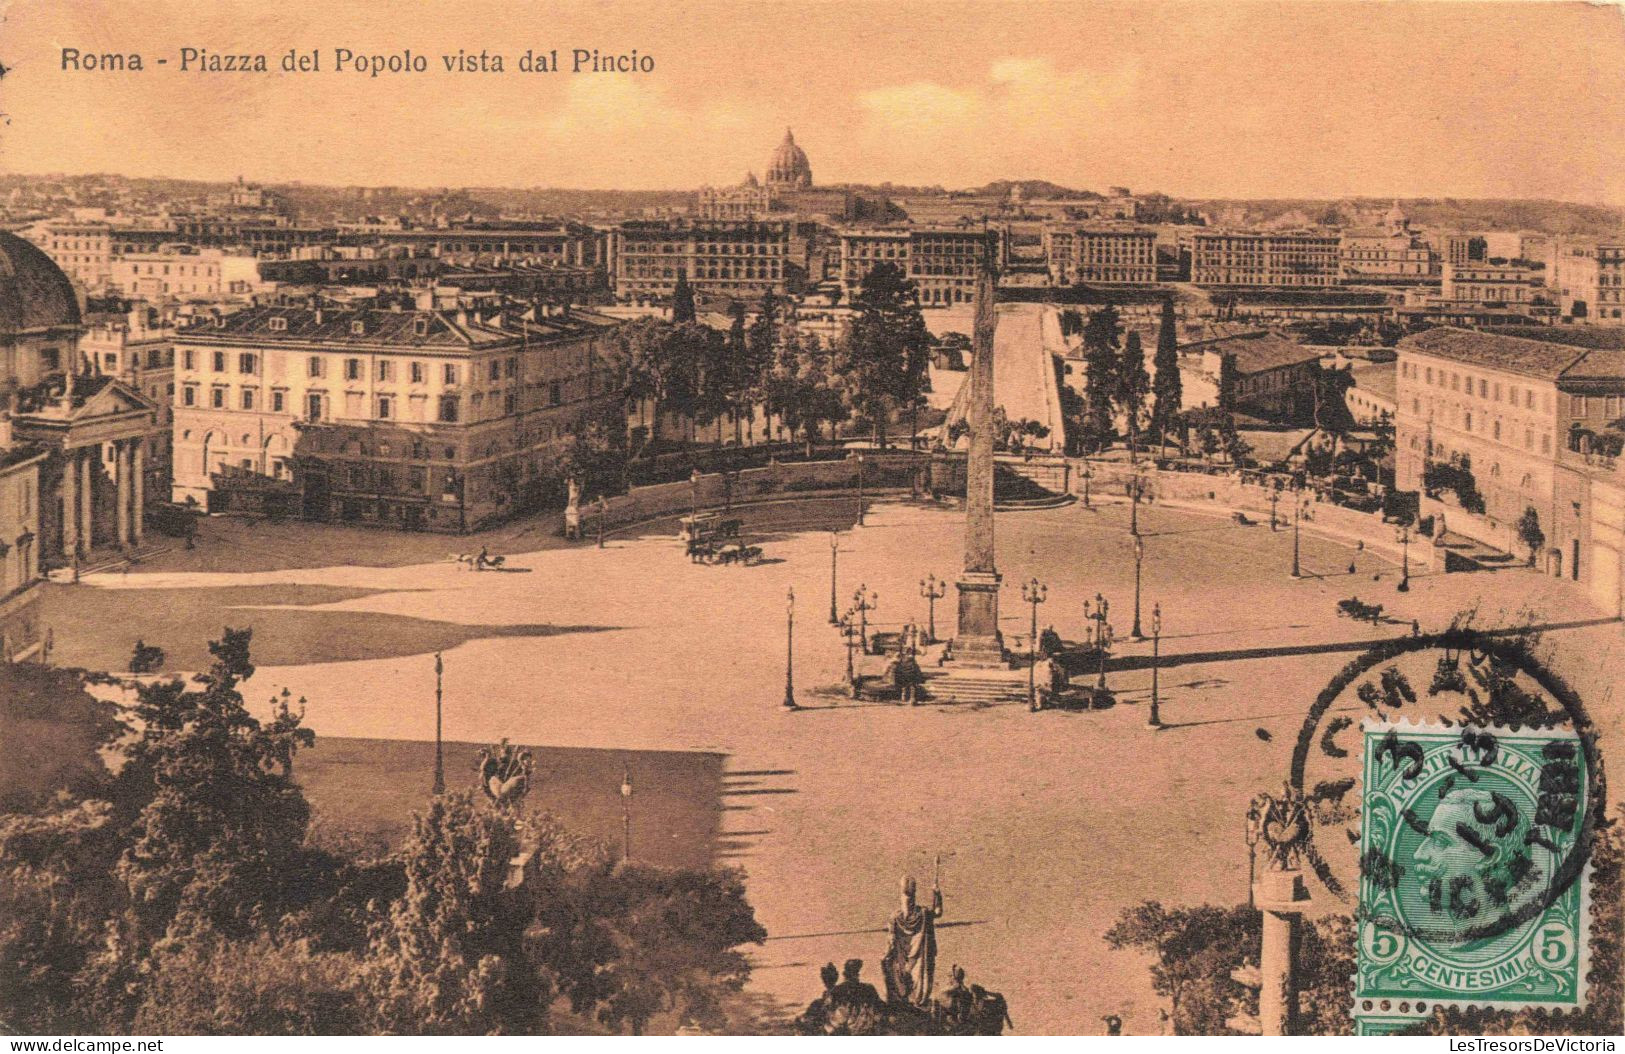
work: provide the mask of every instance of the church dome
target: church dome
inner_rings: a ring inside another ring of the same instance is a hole
[[[0,231],[0,341],[22,332],[61,326],[80,326],[81,314],[77,297],[69,278],[41,249],[11,232]]]
[[[795,143],[792,132],[787,128],[786,136],[774,152],[767,169],[767,182],[770,186],[811,187],[812,177],[809,161],[804,151]]]

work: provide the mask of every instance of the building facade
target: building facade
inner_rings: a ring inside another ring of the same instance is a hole
[[[839,233],[840,255],[839,278],[849,299],[860,291],[864,279],[879,263],[894,263],[915,284],[922,306],[946,306],[972,303],[978,273],[999,259],[1000,233],[979,225],[932,226],[844,229]]]
[[[124,318],[103,320],[88,326],[81,339],[81,351],[93,372],[115,378],[145,398],[155,408],[150,428],[143,438],[144,490],[146,503],[167,501],[172,488],[172,456],[174,385],[174,327],[157,310],[144,303],[136,303]]]
[[[1051,281],[1058,285],[1082,283],[1151,285],[1157,282],[1156,232],[1147,228],[1110,226],[1045,225],[1042,232],[1043,253]]]
[[[1552,568],[1577,578],[1584,565],[1582,540],[1572,503],[1563,499],[1562,465],[1572,455],[1585,456],[1583,437],[1601,432],[1625,412],[1625,353],[1442,327],[1404,338],[1399,345],[1396,428],[1396,485],[1403,490],[1421,490],[1427,465],[1442,462],[1468,469],[1486,505],[1481,515],[1451,510],[1445,513],[1453,528],[1513,553],[1519,549],[1515,526],[1527,509],[1534,508],[1546,534]]]
[[[79,345],[85,327],[75,290],[66,273],[40,249],[15,235],[0,231],[0,408],[7,416],[10,441],[45,451],[39,466],[37,558],[42,567],[70,563],[100,546],[127,548],[141,543],[145,438],[155,430],[156,406],[116,378],[94,373]]]
[[[1192,236],[1192,281],[1199,286],[1254,286],[1291,288],[1335,286],[1341,276],[1340,239],[1336,234],[1320,232],[1264,232],[1202,231]]]
[[[175,497],[219,505],[234,483],[278,481],[297,487],[301,513],[308,518],[416,530],[459,531],[473,528],[521,508],[528,493],[556,477],[566,444],[596,416],[619,410],[619,383],[606,372],[604,347],[616,324],[598,315],[561,309],[470,312],[307,306],[254,308],[179,332],[176,338]]]
[[[766,214],[771,210],[773,201],[772,191],[758,182],[754,173],[750,173],[741,184],[730,187],[702,187],[698,194],[697,217],[703,220],[749,220],[766,218]]]
[[[671,297],[679,274],[685,275],[695,294],[758,301],[767,290],[781,296],[790,290],[790,225],[789,221],[720,220],[696,222],[678,221],[629,221],[610,232],[610,271],[615,295],[622,300]]]
[[[1625,325],[1625,239],[1602,241],[1552,239],[1546,282],[1556,300],[1561,314],[1574,320],[1609,326]]]
[[[1532,302],[1536,295],[1539,272],[1526,267],[1483,263],[1445,264],[1442,270],[1441,297],[1444,301],[1463,303],[1481,303],[1490,305],[1525,304]]]
[[[1431,248],[1407,230],[1392,230],[1355,228],[1343,232],[1340,242],[1339,255],[1343,278],[1351,282],[1423,282],[1439,274],[1438,258]]]
[[[43,646],[40,616],[41,569],[38,537],[40,533],[40,474],[47,453],[38,446],[17,443],[11,433],[10,419],[0,418],[0,662],[21,662],[39,658]]]

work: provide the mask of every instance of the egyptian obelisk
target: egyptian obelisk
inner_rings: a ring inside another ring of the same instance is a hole
[[[990,267],[983,267],[975,292],[972,361],[966,384],[970,385],[965,415],[968,432],[965,553],[964,569],[956,584],[958,592],[958,632],[953,644],[954,663],[967,665],[1003,665],[1004,657],[999,624],[998,594],[1001,577],[995,567],[994,520],[994,479],[995,475],[993,423],[994,391],[994,343],[996,320],[994,277]]]

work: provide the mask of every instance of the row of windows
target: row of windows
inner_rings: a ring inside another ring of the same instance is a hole
[[[1424,384],[1458,392],[1471,396],[1476,392],[1478,398],[1496,402],[1503,401],[1503,387],[1500,381],[1491,382],[1488,378],[1465,375],[1465,388],[1463,388],[1463,375],[1441,368],[1436,371],[1430,366],[1421,368],[1421,377]],[[1506,402],[1512,406],[1522,405],[1526,409],[1534,409],[1537,405],[1537,393],[1532,389],[1508,385],[1506,391]],[[1414,363],[1406,363],[1401,366],[1401,374],[1412,380],[1418,379],[1418,366]],[[1548,412],[1550,408],[1546,393],[1539,393],[1538,404],[1540,412]]]

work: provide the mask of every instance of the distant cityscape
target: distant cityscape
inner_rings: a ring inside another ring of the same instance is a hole
[[[1383,202],[1263,203],[1181,201],[1116,186],[1090,193],[1028,180],[970,190],[819,185],[808,153],[788,129],[758,176],[685,194],[195,184],[105,176],[7,177],[0,187],[14,295],[4,382],[11,474],[41,497],[10,533],[29,537],[11,560],[15,586],[103,547],[138,547],[153,509],[174,504],[213,511],[285,509],[304,518],[415,530],[466,532],[530,508],[591,422],[655,418],[655,434],[693,435],[696,414],[629,397],[609,347],[635,318],[672,319],[680,300],[718,331],[769,304],[784,328],[833,345],[842,339],[866,280],[879,264],[895,265],[943,346],[964,338],[977,276],[993,268],[1001,299],[1050,304],[1079,320],[1107,306],[1150,342],[1174,319],[1187,409],[1219,405],[1221,371],[1235,369],[1241,409],[1266,426],[1312,424],[1315,377],[1323,365],[1348,370],[1344,400],[1353,420],[1397,428],[1385,486],[1415,491],[1430,460],[1450,457],[1486,465],[1483,540],[1516,549],[1510,526],[1532,500],[1566,508],[1565,457],[1612,458],[1625,431],[1625,245],[1616,213],[1560,203]],[[743,446],[783,442],[786,426],[748,398],[712,417]],[[1589,578],[1591,528],[1556,516],[1548,560]],[[1088,354],[1076,330],[1057,354],[1058,373],[1079,401],[1087,399]],[[1466,228],[1414,219],[1411,211],[1508,219],[1505,225]],[[953,383],[956,355],[941,352],[942,381]]]

